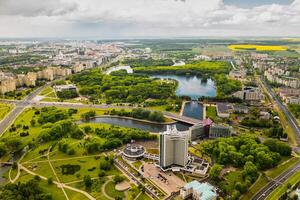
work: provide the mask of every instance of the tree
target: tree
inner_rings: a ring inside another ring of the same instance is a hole
[[[257,167],[250,161],[247,161],[244,166],[243,170],[242,174],[243,173],[244,178],[247,177],[249,177],[252,183],[257,179],[258,175],[258,171]]]
[[[89,175],[85,175],[83,179],[84,184],[86,188],[90,188],[92,185],[92,180],[90,176]]]
[[[96,112],[94,111],[89,111],[87,112],[82,114],[81,117],[81,118],[85,120],[89,120],[96,116]]]
[[[36,122],[33,118],[30,122],[31,126],[34,127],[36,123]]]
[[[47,181],[49,185],[53,184],[53,178],[51,177],[50,176],[47,180]]]
[[[218,164],[215,164],[211,169],[209,174],[211,179],[215,181],[218,181],[220,178],[220,174],[222,170],[222,166]]]
[[[116,184],[120,183],[126,179],[124,177],[119,175],[115,175],[113,179],[114,183]]]
[[[0,158],[6,154],[7,150],[6,145],[4,143],[0,142]]]

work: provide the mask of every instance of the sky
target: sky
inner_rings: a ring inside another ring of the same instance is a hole
[[[25,37],[36,37],[47,38],[51,37],[68,38],[109,38],[168,37],[225,37],[248,36],[276,36],[289,37],[300,36],[300,0],[18,0],[0,0],[0,37],[4,38]]]

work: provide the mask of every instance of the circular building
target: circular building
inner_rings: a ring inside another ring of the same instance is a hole
[[[125,148],[122,153],[125,158],[129,160],[137,160],[143,158],[145,151],[144,147],[140,145],[136,144],[127,144]]]

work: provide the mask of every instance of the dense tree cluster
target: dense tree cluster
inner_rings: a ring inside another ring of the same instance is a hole
[[[80,94],[89,96],[91,100],[106,99],[107,103],[118,103],[122,102],[135,103],[140,103],[150,98],[157,99],[166,99],[170,97],[175,95],[176,84],[164,82],[157,80],[152,79],[146,76],[136,75],[123,74],[115,76],[102,74],[99,70],[94,70],[90,71],[86,71],[72,76],[71,80],[79,86],[79,90]]]
[[[43,129],[39,137],[44,142],[52,141],[60,139],[65,137],[69,137],[77,139],[82,139],[84,135],[83,131],[79,128],[77,124],[76,124],[70,120],[64,120],[51,124],[47,124],[43,126]]]
[[[132,67],[140,67],[157,66],[172,66],[174,64],[172,60],[170,59],[161,59],[157,60],[150,58],[148,59],[126,59],[123,63]]]
[[[88,153],[92,153],[101,152],[107,150],[111,150],[119,147],[123,144],[125,144],[131,141],[132,139],[137,140],[151,140],[156,139],[156,135],[151,135],[147,132],[136,129],[133,129],[114,126],[110,126],[109,128],[96,128],[95,131],[95,135],[96,133],[99,137],[107,139],[103,142],[96,139],[86,141],[84,145]]]
[[[90,120],[96,116],[96,112],[94,111],[89,111],[84,113],[81,115],[81,118],[84,120]]]
[[[237,91],[238,91],[242,89],[242,85],[240,81],[232,79],[227,78],[224,74],[217,74],[214,76],[214,80],[217,86],[217,96],[223,97],[224,96],[228,96]]]
[[[38,118],[38,122],[41,124],[45,124],[51,122],[49,123],[54,123],[61,120],[68,119],[69,117],[69,113],[67,111],[60,109],[59,109],[55,107],[43,107],[41,110]]]
[[[59,91],[56,93],[57,95],[60,99],[70,99],[78,97],[78,93],[76,91],[72,90],[66,90],[62,91]]]
[[[249,116],[251,117],[246,117],[241,121],[241,125],[247,126],[249,127],[264,128],[268,128],[272,127],[273,124],[271,120],[265,119],[260,119],[254,116]]]
[[[9,152],[10,153],[14,153],[20,151],[23,147],[23,145],[21,141],[17,139],[13,138],[4,138],[0,143],[0,157],[4,156],[5,154]]]
[[[291,112],[297,117],[295,118],[299,118],[300,120],[300,105],[294,104],[289,104],[288,107]]]
[[[74,155],[75,153],[75,149],[70,147],[69,143],[65,140],[64,139],[59,142],[58,143],[58,150],[61,152],[65,153],[69,155]]]
[[[251,185],[256,181],[259,175],[259,170],[263,170],[271,168],[277,165],[281,159],[281,156],[291,156],[291,149],[288,145],[274,139],[266,140],[262,145],[258,139],[251,136],[244,135],[242,136],[227,138],[222,138],[211,141],[207,141],[202,144],[202,148],[204,152],[212,157],[216,163],[210,170],[210,177],[221,189],[225,196],[230,196],[230,199],[239,199],[240,195],[246,192]],[[233,172],[235,177],[235,182],[231,181],[229,185],[227,178],[232,179],[226,176],[226,172],[222,173],[223,168],[222,165],[226,166],[232,166],[238,168],[240,168]]]
[[[282,155],[288,155],[288,152],[283,153],[282,147],[278,147],[279,144],[277,143],[273,143],[276,147],[270,147],[266,144],[261,144],[258,139],[250,136],[245,135],[245,136],[234,137],[230,138],[220,138],[216,140],[204,142],[202,146],[204,152],[209,155],[213,157],[216,162],[223,165],[232,165],[239,168],[244,167],[245,163],[249,161],[254,163],[258,169],[262,169],[263,170],[271,168],[277,165],[281,159],[280,152],[282,151]],[[282,150],[274,151],[273,152],[273,148],[279,148]]]
[[[269,139],[267,140],[263,143],[263,144],[267,146],[271,151],[279,153],[282,156],[290,156],[292,151],[292,149],[289,145],[279,141],[275,139]]]
[[[47,193],[44,193],[39,185],[39,180],[33,179],[25,183],[21,183],[15,184],[10,183],[6,185],[0,189],[0,199],[3,200],[50,200],[52,199],[52,195]]]
[[[117,111],[114,109],[110,111],[110,115],[115,115],[122,116],[131,117],[139,119],[143,119],[151,121],[160,122],[164,122],[165,120],[164,116],[161,112],[157,111],[151,112],[151,111],[140,108],[136,108],[131,111],[126,111],[123,109],[122,109],[119,111]]]
[[[221,61],[196,61],[189,64],[187,64],[183,66],[146,66],[133,68],[135,73],[152,74],[168,74],[185,75],[189,74],[190,75],[196,75],[202,77],[207,77],[211,76],[215,74],[228,74],[230,70],[230,66],[229,63]]]
[[[287,136],[286,132],[285,134],[283,128],[278,124],[273,124],[272,127],[267,130],[266,133],[267,136],[273,138],[286,138]]]
[[[185,100],[190,101],[191,99],[190,97],[182,96],[178,97],[174,97],[176,98],[174,100],[168,99],[163,99],[149,100],[144,102],[143,105],[145,107],[163,106],[164,104],[166,107],[166,111],[174,111],[179,112],[181,109],[182,104],[183,100]]]

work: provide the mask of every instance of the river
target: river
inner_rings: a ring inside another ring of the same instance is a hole
[[[166,130],[166,126],[168,125],[150,123],[136,120],[132,119],[128,119],[116,117],[97,117],[89,121],[91,123],[103,123],[108,124],[121,126],[131,128],[135,128],[140,129],[145,131],[154,132],[161,132]],[[178,130],[183,131],[188,130],[191,125],[179,122],[177,122],[175,123]]]

